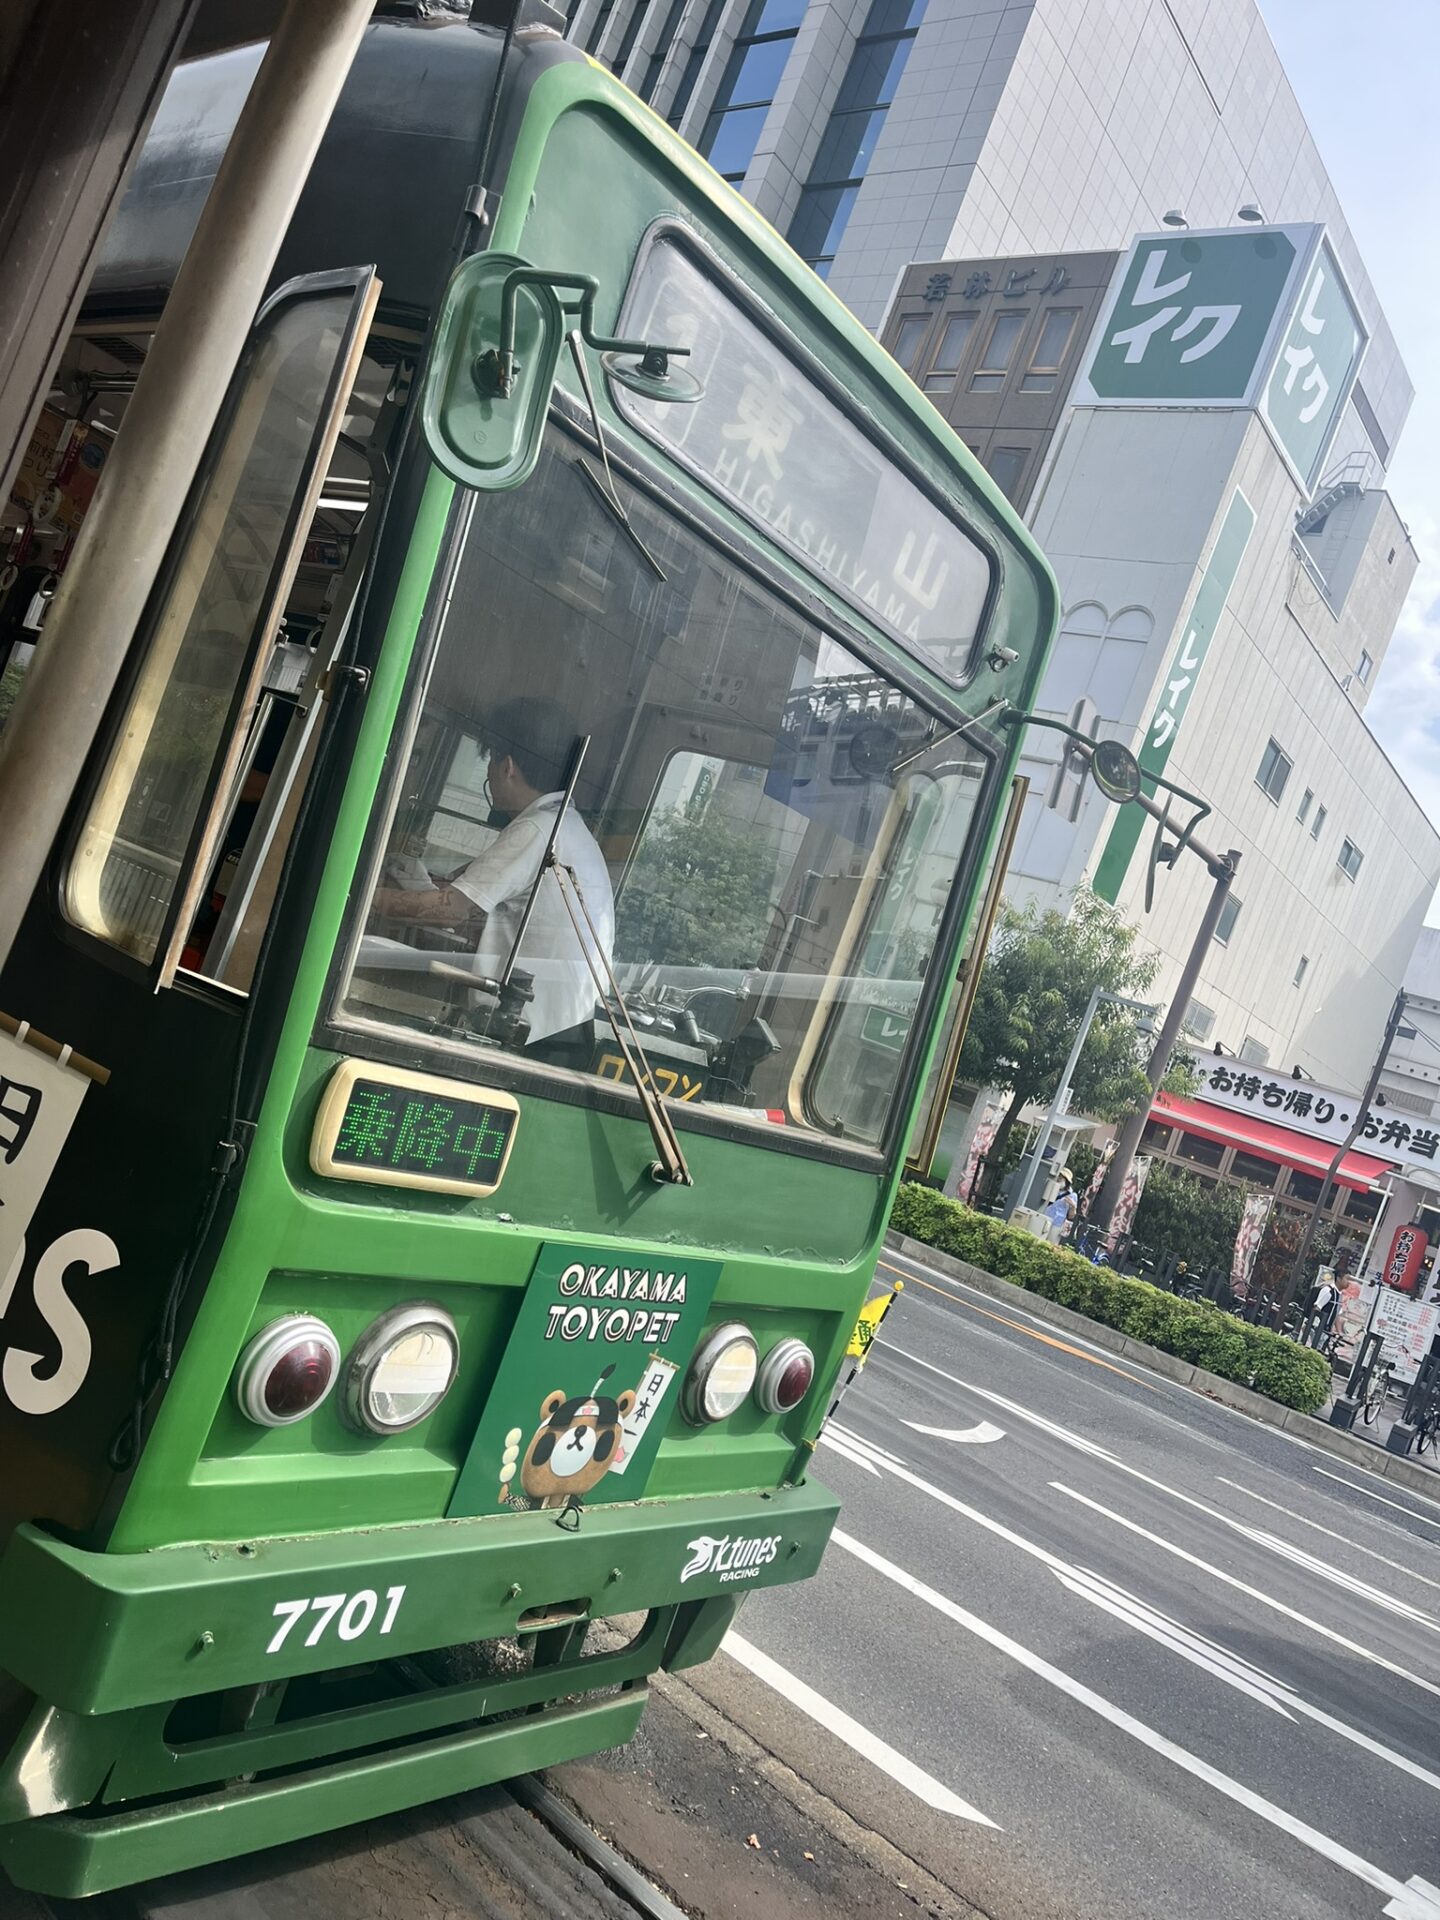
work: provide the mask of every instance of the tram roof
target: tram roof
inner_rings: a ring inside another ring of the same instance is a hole
[[[374,262],[379,267],[386,307],[424,311],[432,305],[449,259],[464,198],[477,177],[479,150],[502,38],[497,32],[448,13],[432,18],[376,18],[366,31],[276,264],[274,285],[301,273]],[[88,295],[91,307],[154,308],[172,282],[261,58],[270,11],[265,0],[227,0],[216,12],[200,15],[201,55],[184,60],[172,75],[127,190],[107,235]],[[579,57],[558,38],[521,36],[513,50],[507,90],[511,111],[546,65]]]

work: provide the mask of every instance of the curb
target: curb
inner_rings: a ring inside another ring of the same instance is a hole
[[[1162,1351],[906,1235],[886,1233],[885,1247],[949,1276],[1032,1317],[1078,1335],[1095,1347],[1124,1357],[1169,1380],[1269,1426],[1279,1428],[1336,1457],[1431,1500],[1440,1499],[1440,1473],[1298,1410],[1287,1408],[1261,1394]]]

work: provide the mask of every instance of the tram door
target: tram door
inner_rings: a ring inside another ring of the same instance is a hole
[[[324,712],[326,686],[372,541],[387,442],[403,407],[409,367],[403,343],[369,339],[380,284],[370,268],[303,277],[279,289],[260,312],[131,655],[133,664],[46,880],[33,901],[0,987],[0,1449],[10,1466],[0,1487],[0,1542],[19,1519],[39,1518],[85,1544],[98,1545],[198,1288],[185,1253],[213,1222],[246,1136],[237,1072],[255,966]],[[18,1141],[6,1087],[30,1091],[29,1113],[45,1113]],[[87,1060],[86,1086],[73,1086],[75,1054]]]

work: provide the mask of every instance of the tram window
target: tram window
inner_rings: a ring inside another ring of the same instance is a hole
[[[478,503],[418,712],[369,882],[371,909],[355,940],[343,1006],[355,1051],[380,1026],[623,1084],[630,1077],[595,988],[612,966],[658,1079],[681,1110],[722,1109],[777,1143],[798,1130],[870,1146],[881,1138],[899,1091],[909,1029],[972,825],[985,764],[894,681],[809,621],[641,491],[620,484],[630,530],[606,506],[557,431],[530,483]],[[540,866],[578,737],[590,740],[557,854],[579,879],[579,895]],[[523,922],[516,962],[534,996],[519,1009],[496,990]],[[664,572],[658,580],[632,531]]]
[[[152,619],[143,664],[69,865],[64,904],[73,923],[148,964],[155,959],[176,899],[194,897],[195,919],[184,931],[186,963],[201,959],[224,901],[215,892],[238,863],[250,830],[262,813],[276,814],[279,795],[263,793],[282,755],[290,718],[301,704],[327,611],[315,596],[315,575],[342,572],[350,547],[349,533],[297,521],[298,505],[314,490],[316,466],[354,369],[347,366],[367,296],[350,283],[280,298],[258,324]],[[187,868],[198,827],[208,811],[215,829],[198,865]],[[256,939],[253,918],[236,978],[228,984],[246,985]],[[352,482],[343,444],[332,469],[342,492]]]

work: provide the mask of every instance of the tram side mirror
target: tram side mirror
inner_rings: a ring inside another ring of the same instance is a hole
[[[653,401],[694,403],[704,392],[700,381],[678,362],[689,356],[689,348],[604,336],[595,327],[594,308],[599,289],[594,276],[539,269],[514,256],[489,252],[472,256],[456,270],[442,304],[423,406],[424,429],[432,454],[445,473],[462,484],[484,490],[503,490],[521,484],[535,468],[563,342],[569,333],[597,354],[608,378]],[[578,368],[594,415],[593,397],[583,361]]]
[[[451,479],[478,490],[502,491],[524,483],[536,466],[565,333],[565,320],[558,297],[550,285],[512,277],[526,270],[527,263],[504,253],[478,253],[464,261],[453,276],[442,305],[423,403],[423,428],[434,460]]]

